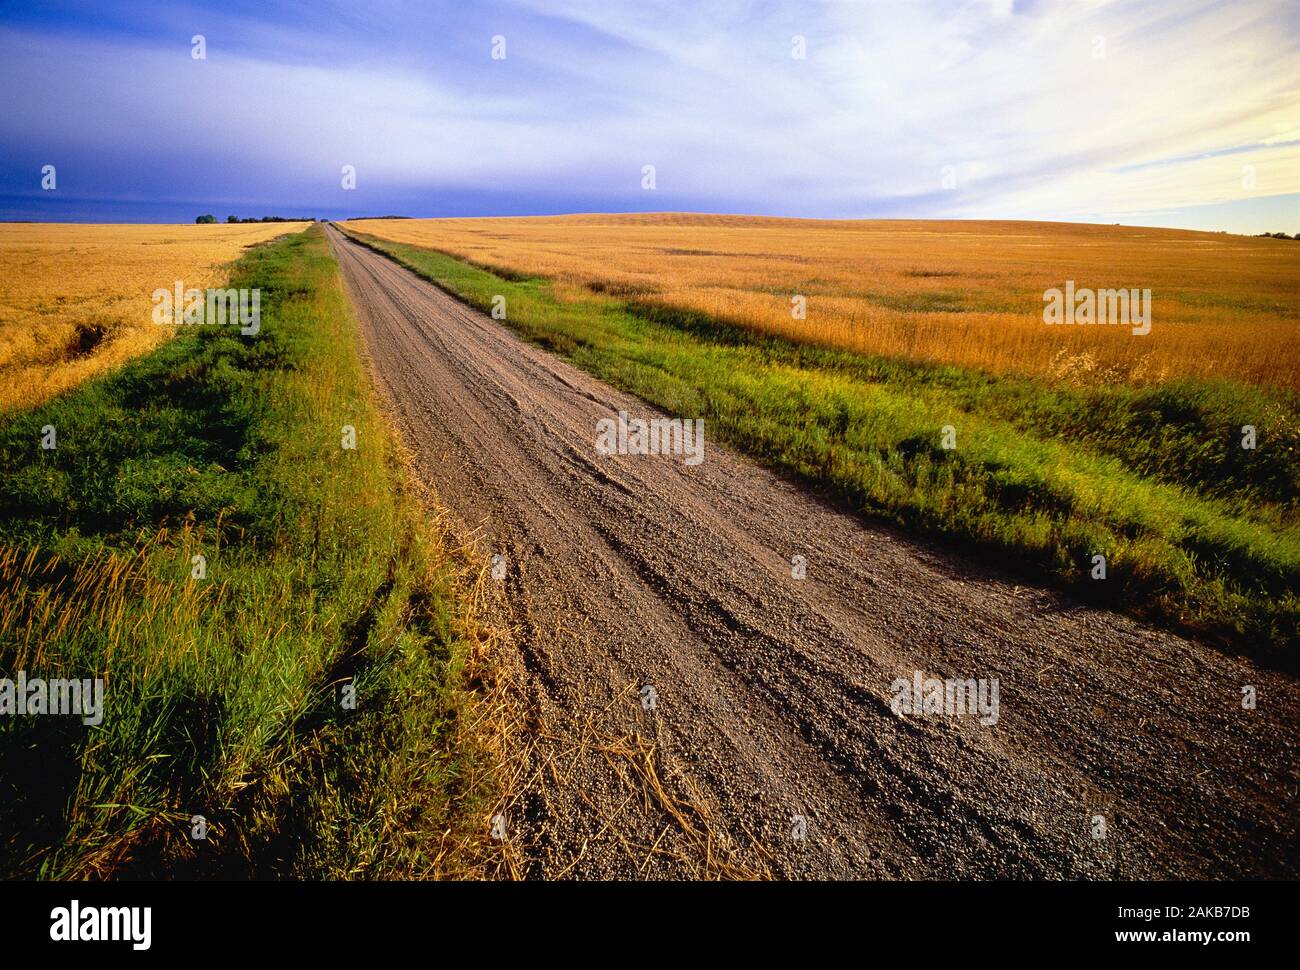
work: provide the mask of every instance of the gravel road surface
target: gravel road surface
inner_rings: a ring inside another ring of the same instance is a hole
[[[699,465],[674,455],[603,455],[596,446],[599,420],[665,416],[512,334],[507,328],[331,227],[328,233],[362,328],[371,371],[423,477],[486,556],[504,556],[505,577],[493,585],[492,609],[514,629],[510,646],[527,727],[516,741],[525,766],[503,812],[507,837],[525,877],[654,878],[766,875],[782,878],[1144,878],[1295,877],[1300,871],[1297,807],[1300,688],[1295,679],[1060,595],[844,511],[708,439]],[[997,711],[895,713],[896,680],[913,681],[982,680],[987,702],[996,679]],[[1242,708],[1247,685],[1256,691],[1257,707]]]

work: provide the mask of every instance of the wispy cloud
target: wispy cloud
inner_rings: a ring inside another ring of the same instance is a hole
[[[0,165],[0,190],[39,207],[35,173],[44,162],[57,163],[70,196],[221,201],[333,211],[545,211],[552,208],[689,208],[833,216],[890,215],[1137,220],[1253,200],[1250,215],[1294,231],[1300,180],[1300,12],[1284,0],[1158,4],[1063,0],[884,0],[868,3],[616,3],[609,0],[522,0],[479,4],[256,5],[229,12],[203,5],[101,7],[12,16],[0,33],[0,88],[7,93],[0,134],[9,150]],[[358,169],[357,191],[345,192],[338,182],[345,163]],[[190,58],[190,35],[206,36],[208,59]],[[641,168],[656,165],[656,192],[641,190]],[[506,60],[491,58],[493,36],[505,35]]]

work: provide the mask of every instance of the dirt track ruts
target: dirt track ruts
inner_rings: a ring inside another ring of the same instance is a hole
[[[997,877],[1132,878],[1295,877],[1300,870],[1296,804],[1300,688],[1295,679],[1117,615],[1092,608],[842,511],[707,439],[704,463],[688,468],[680,458],[598,455],[596,422],[623,410],[646,419],[661,412],[592,378],[331,227],[329,237],[360,320],[369,364],[423,477],[487,554],[504,553],[508,571],[495,600],[514,630],[531,730],[519,750],[531,767],[503,814],[525,875],[640,878],[765,873],[783,877],[940,878]],[[987,728],[972,717],[898,716],[890,708],[893,680],[924,676],[999,679],[999,717]],[[677,809],[645,791],[648,763]],[[653,684],[656,710],[643,710],[637,689]],[[806,579],[791,578],[791,558],[806,557]],[[1255,711],[1241,707],[1246,684],[1259,692]],[[806,839],[791,837],[795,814],[807,818]],[[1106,838],[1091,837],[1096,814],[1106,817]]]

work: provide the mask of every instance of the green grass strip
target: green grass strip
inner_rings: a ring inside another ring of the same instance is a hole
[[[149,355],[4,424],[0,438],[0,676],[105,677],[105,717],[97,728],[65,715],[0,717],[0,872],[10,877],[99,875],[368,877],[432,875],[443,834],[472,804],[469,758],[455,744],[467,649],[453,604],[451,568],[407,484],[359,360],[356,323],[322,232],[317,228],[253,249],[234,266],[229,287],[261,288],[261,332],[246,338],[234,327],[189,327]],[[38,447],[46,425],[58,431],[55,451]],[[193,816],[205,818],[207,839],[193,839]],[[344,425],[355,428],[356,450],[342,448]],[[193,578],[195,555],[206,558],[206,577]],[[344,686],[355,688],[355,708],[345,705]]]

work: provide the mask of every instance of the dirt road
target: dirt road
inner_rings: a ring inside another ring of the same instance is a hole
[[[1125,878],[1295,876],[1300,870],[1297,806],[1300,687],[1293,678],[1042,590],[835,508],[709,440],[698,466],[671,455],[602,455],[596,447],[597,422],[624,411],[636,419],[663,415],[512,335],[506,328],[331,228],[329,236],[357,310],[375,376],[426,479],[488,555],[505,556],[496,607],[513,624],[530,730],[518,740],[527,767],[501,815],[525,876],[638,878],[762,874],[784,877],[937,878],[1000,877]],[[920,677],[998,682],[997,713],[894,713],[895,680],[911,682]],[[1242,708],[1247,685],[1258,693],[1255,710]]]

